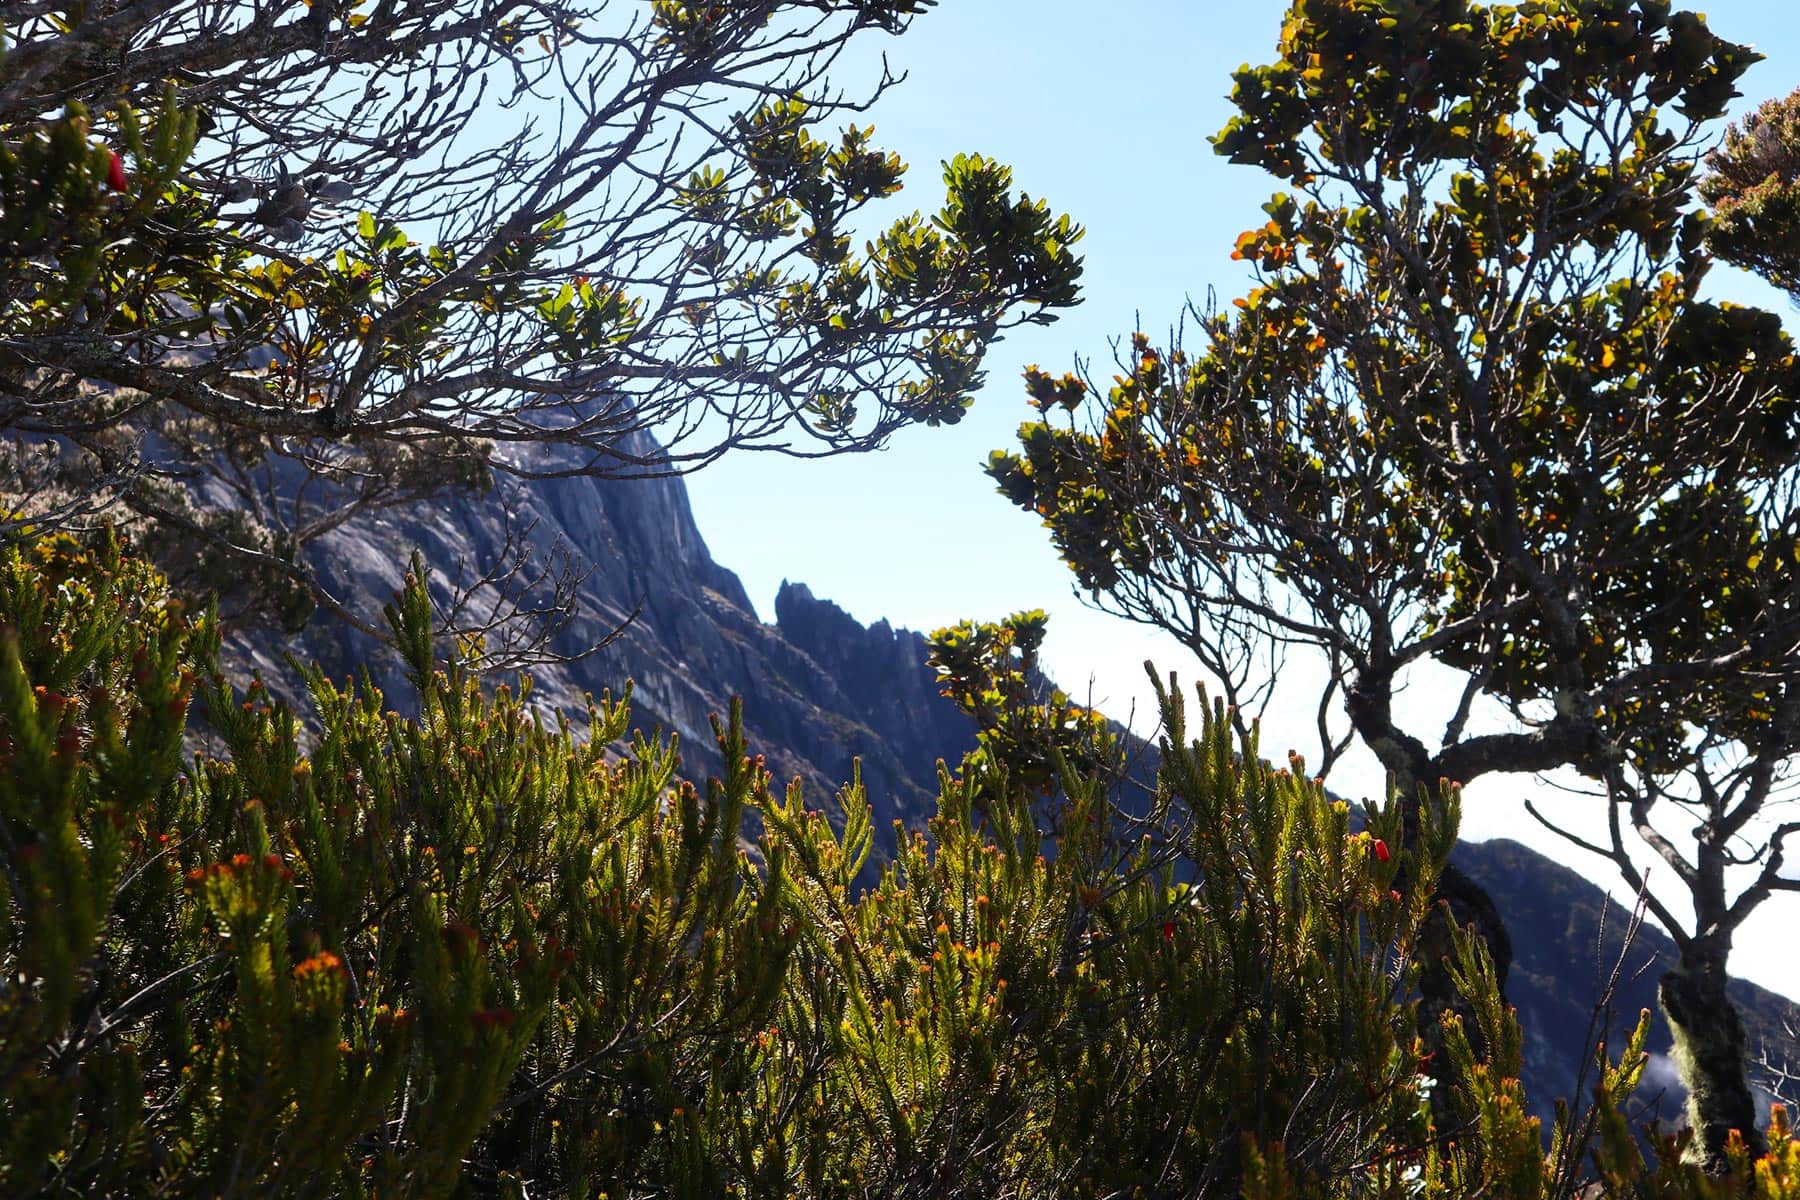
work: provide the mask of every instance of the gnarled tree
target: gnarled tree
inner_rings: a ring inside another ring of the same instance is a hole
[[[1327,724],[1337,694],[1350,727],[1409,796],[1438,779],[1574,768],[1605,799],[1611,834],[1583,842],[1641,883],[1625,828],[1645,838],[1694,901],[1692,921],[1671,898],[1650,901],[1682,953],[1662,992],[1682,1053],[1700,1150],[1719,1163],[1731,1128],[1757,1139],[1738,1020],[1723,989],[1734,930],[1772,891],[1800,886],[1780,875],[1788,826],[1767,819],[1800,736],[1800,367],[1776,315],[1704,299],[1709,221],[1695,201],[1702,149],[1754,53],[1715,36],[1700,17],[1652,0],[1553,0],[1505,6],[1445,0],[1300,0],[1289,9],[1276,62],[1237,73],[1234,117],[1214,141],[1219,152],[1287,184],[1235,250],[1256,269],[1256,287],[1224,310],[1192,313],[1205,342],[1197,351],[1136,338],[1104,403],[1077,377],[1027,376],[1041,418],[1023,426],[1019,452],[995,454],[990,470],[1010,498],[1041,515],[1080,582],[1104,604],[1174,632],[1237,694],[1256,686],[1250,666],[1267,643],[1316,647],[1332,669],[1320,722],[1327,764],[1342,742]],[[1441,732],[1404,727],[1393,701],[1407,670],[1431,660],[1458,670],[1466,683]],[[1510,729],[1471,733],[1470,710],[1483,696],[1511,715]],[[1480,907],[1447,878],[1448,899]]]
[[[1080,229],[1013,187],[1002,164],[968,155],[946,163],[946,206],[878,229],[866,209],[899,191],[904,164],[849,121],[895,80],[885,70],[850,93],[830,75],[851,46],[905,30],[931,0],[746,0],[729,4],[539,0],[332,0],[234,5],[0,3],[0,433],[8,435],[0,529],[111,509],[145,519],[214,583],[252,568],[290,588],[294,617],[319,597],[299,558],[305,544],[363,510],[444,489],[543,474],[653,475],[692,469],[737,446],[813,455],[876,447],[902,426],[956,421],[979,382],[983,352],[1004,329],[1075,300]]]

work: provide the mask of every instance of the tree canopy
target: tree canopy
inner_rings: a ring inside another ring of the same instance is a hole
[[[1724,143],[1707,156],[1708,173],[1700,184],[1701,194],[1712,207],[1713,224],[1708,234],[1711,248],[1721,260],[1749,269],[1783,289],[1800,304],[1800,93],[1767,102],[1726,133]]]
[[[1175,632],[1234,696],[1249,696],[1266,647],[1299,644],[1321,652],[1332,670],[1319,715],[1324,769],[1353,735],[1372,750],[1405,792],[1435,780],[1574,767],[1606,801],[1611,840],[1582,844],[1611,858],[1634,886],[1643,880],[1625,831],[1641,835],[1695,901],[1695,919],[1653,894],[1650,902],[1707,985],[1704,1003],[1666,989],[1678,1027],[1733,1032],[1721,965],[1735,927],[1772,891],[1797,886],[1781,875],[1789,826],[1762,822],[1800,737],[1800,365],[1778,315],[1711,299],[1703,287],[1715,254],[1760,266],[1776,260],[1745,251],[1752,212],[1778,212],[1779,176],[1730,209],[1725,197],[1763,169],[1744,147],[1781,146],[1779,105],[1732,136],[1705,188],[1722,206],[1716,221],[1700,205],[1701,155],[1755,54],[1658,0],[1558,0],[1502,6],[1447,0],[1300,0],[1289,8],[1274,62],[1236,73],[1233,118],[1213,141],[1218,152],[1285,185],[1232,251],[1255,270],[1256,286],[1224,308],[1190,311],[1194,329],[1165,347],[1137,334],[1103,399],[1081,378],[1028,371],[1027,391],[1039,414],[989,469],[1007,496],[1040,516],[1080,582],[1103,605]],[[1466,684],[1440,732],[1401,727],[1393,702],[1406,670],[1429,659],[1458,670]],[[1736,1080],[1729,1104],[1706,1115],[1708,1154],[1752,1121],[1739,1034],[1695,1072]],[[1470,733],[1476,700],[1498,703],[1512,728]],[[1332,700],[1341,700],[1350,731],[1329,727]]]
[[[931,5],[921,0],[764,0],[726,5],[515,0],[316,0],[306,5],[7,5],[0,77],[0,430],[13,439],[0,483],[15,497],[4,526],[122,510],[199,553],[212,587],[252,569],[306,590],[299,549],[359,511],[444,489],[548,472],[636,476],[691,469],[738,445],[817,455],[877,446],[902,426],[957,421],[980,381],[983,352],[1011,323],[1046,319],[1076,298],[1078,226],[1015,188],[1000,162],[959,153],[944,164],[946,199],[936,213],[877,219],[907,168],[854,119],[894,78],[836,76],[849,49],[904,30]]]

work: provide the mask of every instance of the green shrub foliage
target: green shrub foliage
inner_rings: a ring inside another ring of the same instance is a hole
[[[455,658],[433,670],[425,595],[417,585],[390,614],[417,667],[419,718],[400,719],[373,688],[310,678],[318,728],[307,754],[294,714],[216,680],[203,684],[207,723],[224,752],[179,772],[186,699],[212,637],[207,620],[190,621],[144,569],[109,554],[92,559],[61,542],[9,558],[4,605],[5,846],[12,891],[5,930],[3,1192],[449,1195],[557,1178],[573,1194],[639,1179],[679,1180],[689,1194],[717,1194],[718,1168],[692,1115],[754,1073],[755,1039],[778,1000],[796,931],[778,893],[753,871],[737,840],[745,805],[766,787],[732,724],[720,732],[732,771],[704,791],[676,782],[673,747],[638,739],[622,746],[627,707],[604,701],[589,710],[585,735],[536,714],[528,688],[484,696]]]
[[[464,667],[473,646],[434,646],[421,570],[388,614],[416,682],[416,718],[397,715],[370,683],[311,677],[310,721],[214,675],[212,620],[183,610],[153,573],[115,550],[56,539],[8,551],[0,570],[0,846],[7,888],[0,953],[0,1194],[109,1196],[1022,1197],[1548,1195],[1581,1163],[1628,1194],[1739,1195],[1683,1166],[1645,1167],[1615,1111],[1642,1063],[1641,1031],[1616,1067],[1602,1060],[1600,1105],[1561,1124],[1548,1160],[1517,1088],[1519,1038],[1478,943],[1463,939],[1457,965],[1488,1055],[1479,1064],[1453,1020],[1445,1050],[1462,1061],[1452,1105],[1429,1103],[1412,999],[1414,948],[1457,824],[1454,792],[1429,805],[1412,851],[1390,803],[1358,829],[1297,763],[1272,768],[1207,704],[1192,730],[1178,691],[1163,691],[1165,734],[1153,802],[1134,819],[1113,811],[1106,726],[1029,676],[1032,615],[939,636],[946,690],[995,706],[978,750],[943,778],[939,811],[862,895],[852,885],[872,845],[870,807],[855,780],[836,798],[838,820],[777,789],[731,713],[716,724],[724,776],[688,783],[672,740],[629,733],[627,701],[600,700],[577,721],[551,715],[525,684],[485,691]],[[1790,1194],[1800,1160],[1780,1125],[1760,1194]]]
[[[1708,172],[1699,185],[1700,193],[1712,208],[1713,223],[1709,232],[1710,247],[1720,259],[1758,274],[1800,302],[1800,90],[1782,98],[1769,100],[1728,130],[1722,144],[1706,157]]]

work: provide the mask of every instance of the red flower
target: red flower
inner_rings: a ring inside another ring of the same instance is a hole
[[[1391,860],[1391,853],[1385,841],[1377,838],[1374,842],[1374,851],[1379,861],[1385,864]]]
[[[1172,940],[1174,936],[1176,928],[1176,923],[1172,920],[1167,920],[1162,925],[1162,935],[1165,940]]]
[[[128,184],[126,173],[121,159],[116,153],[108,150],[109,156],[107,178],[109,186],[116,192],[123,192],[127,190]]]

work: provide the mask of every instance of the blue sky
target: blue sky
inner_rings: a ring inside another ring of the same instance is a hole
[[[1059,682],[1121,718],[1148,705],[1142,661],[1194,678],[1192,663],[1175,644],[1083,606],[1038,524],[999,497],[979,468],[990,450],[1009,446],[1028,410],[1018,380],[1024,364],[1067,370],[1077,355],[1094,358],[1100,378],[1109,375],[1110,340],[1137,328],[1165,331],[1189,297],[1236,293],[1243,278],[1228,256],[1237,233],[1265,219],[1258,208],[1275,186],[1267,176],[1216,159],[1207,140],[1232,114],[1226,96],[1235,66],[1269,58],[1285,7],[1274,0],[1111,0],[946,0],[902,38],[877,45],[909,78],[873,110],[878,142],[912,163],[907,201],[929,209],[938,198],[937,163],[961,151],[980,151],[1014,166],[1018,184],[1086,224],[1084,304],[1053,326],[1016,331],[990,354],[988,385],[960,426],[904,432],[886,452],[818,462],[755,454],[729,456],[689,479],[697,520],[718,560],[737,572],[766,618],[782,578],[802,581],[867,624],[881,617],[916,630],[1038,607],[1052,614],[1045,661]],[[1704,7],[1714,29],[1769,56],[1749,73],[1736,112],[1800,86],[1800,27],[1790,0],[1720,0]],[[1465,834],[1518,837],[1617,889],[1612,870],[1541,831],[1521,810],[1517,797],[1533,789],[1580,822],[1600,811],[1517,778],[1479,782],[1465,798]],[[1739,938],[1738,974],[1800,997],[1800,957],[1788,952],[1800,896],[1770,901]],[[1264,753],[1312,746],[1305,664],[1296,664],[1282,699],[1303,718],[1289,727],[1278,704],[1265,723]],[[1331,786],[1353,797],[1380,791],[1381,774],[1365,755],[1334,770]],[[1721,273],[1717,291],[1782,311],[1800,333],[1791,305],[1753,280]],[[1416,680],[1410,699],[1422,711],[1445,704],[1442,679]]]

